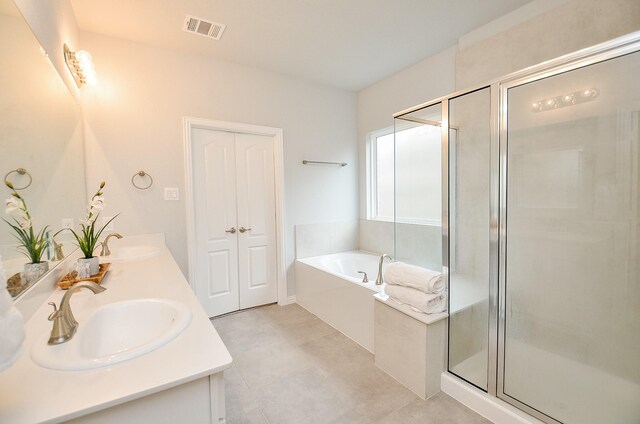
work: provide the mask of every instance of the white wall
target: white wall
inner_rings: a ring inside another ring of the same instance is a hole
[[[83,32],[81,36],[82,46],[92,53],[100,84],[83,90],[82,107],[86,122],[87,177],[90,189],[106,179],[106,215],[121,214],[115,222],[116,230],[126,234],[165,232],[168,246],[183,271],[187,275],[187,252],[182,117],[187,116],[284,128],[285,204],[288,295],[294,294],[294,225],[319,222],[356,220],[357,216],[357,189],[356,96],[351,92],[325,87],[280,75],[192,54],[177,52]],[[142,169],[154,176],[154,186],[145,192],[134,189],[130,181],[133,174]],[[303,166],[302,159],[346,161],[350,165],[345,167]],[[178,187],[182,193],[180,202],[163,201],[163,187]]]
[[[576,51],[640,29],[640,2],[636,0],[537,0],[510,13],[461,38],[456,59],[456,88],[461,89]]]

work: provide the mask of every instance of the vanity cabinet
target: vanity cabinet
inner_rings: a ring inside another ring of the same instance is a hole
[[[168,300],[181,303],[191,311],[191,320],[180,334],[165,344],[139,356],[98,368],[63,371],[39,365],[32,359],[31,351],[40,343],[46,343],[52,325],[47,319],[52,310],[48,302],[59,304],[64,292],[58,289],[48,275],[16,303],[26,319],[24,352],[14,365],[0,374],[0,423],[22,424],[67,422],[78,423],[199,423],[216,424],[225,422],[223,372],[232,365],[232,358],[164,243],[164,238],[161,234],[159,239],[148,236],[128,236],[119,242],[118,247],[157,245],[158,253],[155,257],[113,263],[101,284],[107,290],[97,295],[84,290],[74,294],[72,302],[73,313],[79,325],[75,338],[82,338],[83,326],[99,308],[127,301],[147,299]],[[135,321],[123,323],[113,320],[112,325],[136,325]],[[67,262],[76,261],[72,254]]]
[[[172,424],[182,422],[192,424],[216,424],[225,422],[225,403],[223,373],[218,373],[153,394],[116,406],[68,421],[73,424],[106,424],[130,422],[140,424]]]

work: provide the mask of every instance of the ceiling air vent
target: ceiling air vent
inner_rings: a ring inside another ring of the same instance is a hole
[[[184,31],[200,35],[217,40],[220,40],[227,25],[211,21],[207,21],[193,16],[187,15],[185,18],[183,28]]]

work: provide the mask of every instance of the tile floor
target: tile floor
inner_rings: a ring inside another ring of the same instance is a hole
[[[447,424],[454,423],[475,424],[491,423],[442,392],[425,402],[375,366],[372,354],[298,305],[294,304],[286,306],[270,305],[212,319],[213,323],[234,359],[234,365],[225,373],[227,422],[231,424],[252,423],[286,424],[341,423]]]

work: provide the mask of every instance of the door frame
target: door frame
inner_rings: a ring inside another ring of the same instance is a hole
[[[195,214],[193,184],[192,149],[192,130],[196,128],[273,137],[274,157],[274,164],[276,241],[277,297],[279,306],[288,304],[285,259],[285,227],[284,190],[283,141],[283,128],[260,126],[251,124],[231,122],[190,117],[183,117],[184,141],[185,189],[185,198],[187,223],[188,269],[189,284],[198,296],[195,280],[196,248],[195,241]]]

